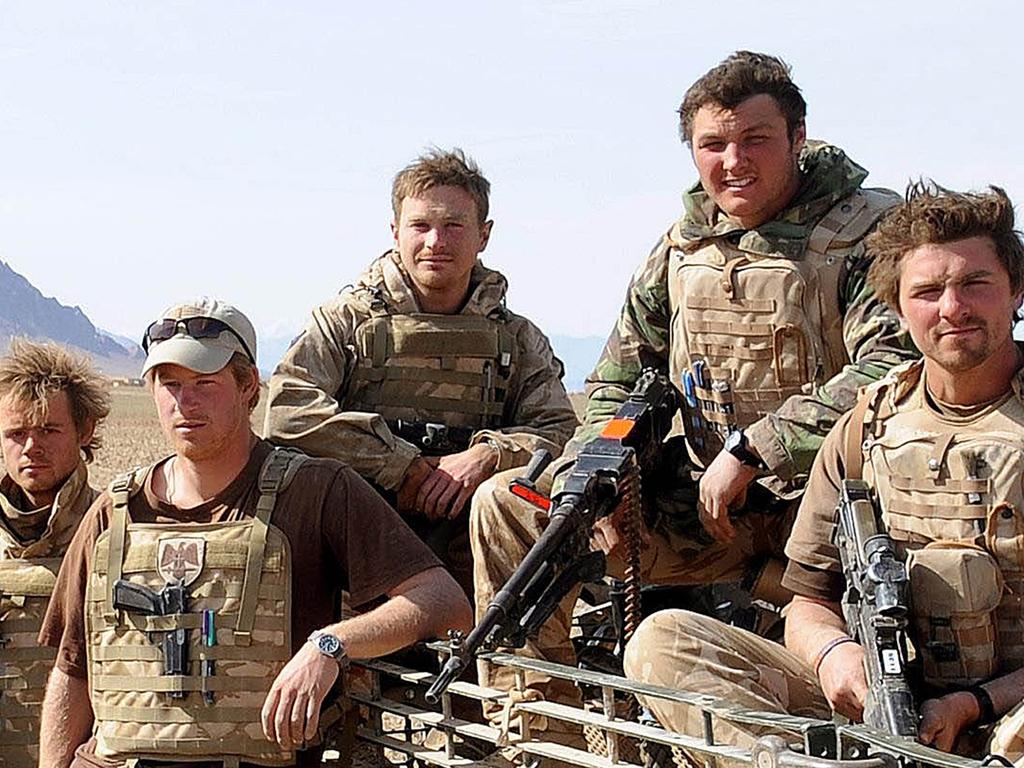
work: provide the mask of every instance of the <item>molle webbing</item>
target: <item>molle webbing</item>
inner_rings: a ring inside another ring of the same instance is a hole
[[[34,768],[38,763],[39,718],[46,681],[56,656],[56,649],[38,645],[37,638],[54,586],[60,563],[60,558],[0,560],[0,765],[15,768]]]
[[[863,395],[858,407],[870,402],[865,414],[852,416],[846,460],[855,450],[853,433],[856,424],[866,425],[866,440],[861,443],[865,478],[876,491],[888,532],[918,558],[941,547],[973,548],[991,557],[999,575],[999,586],[982,589],[974,572],[966,572],[972,578],[954,579],[947,575],[935,582],[945,587],[929,587],[911,570],[913,616],[918,635],[913,640],[922,656],[927,681],[936,685],[968,685],[1024,667],[1024,636],[1020,595],[1024,580],[1024,436],[1024,403],[1015,395],[968,420],[951,421],[935,412],[927,403],[919,362]],[[944,566],[943,574],[958,574],[959,562]]]
[[[497,426],[501,422],[512,372],[516,363],[514,340],[503,321],[475,315],[384,315],[370,318],[356,330],[357,362],[351,376],[351,385],[343,399],[346,409],[377,412],[390,422],[398,419],[431,421],[478,428]]]
[[[224,523],[133,524],[128,517],[128,499],[139,487],[131,477],[119,479],[110,491],[114,502],[110,528],[97,539],[86,602],[90,694],[96,718],[97,754],[106,758],[222,762],[228,766],[242,762],[271,766],[291,765],[296,756],[267,741],[262,735],[260,711],[273,680],[291,657],[291,571],[289,542],[271,522],[277,498],[305,457],[295,451],[278,449],[267,457],[260,473],[255,517]],[[185,612],[156,615],[112,608],[115,577],[157,591],[181,579],[188,594]],[[188,664],[186,674],[164,674],[165,634],[186,632]],[[186,563],[183,571],[174,571],[180,560]]]
[[[731,429],[742,428],[779,409],[790,397],[807,392],[837,374],[847,362],[839,286],[850,255],[877,219],[895,200],[890,196],[862,189],[835,204],[808,233],[804,253],[788,257],[754,232],[710,236],[702,240],[688,241],[679,225],[667,236],[675,247],[669,269],[669,293],[672,316],[671,372],[681,390],[686,390],[688,372],[696,386],[686,424],[689,441],[706,465],[721,448],[723,435]],[[697,365],[704,366],[704,382],[697,374]]]

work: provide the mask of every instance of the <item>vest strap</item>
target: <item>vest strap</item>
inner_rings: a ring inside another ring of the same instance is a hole
[[[868,205],[868,201],[863,194],[856,194],[837,203],[818,223],[812,231],[808,239],[808,249],[819,254],[825,254],[839,233]]]
[[[258,481],[259,497],[250,536],[240,605],[235,628],[235,641],[237,645],[250,645],[259,592],[259,584],[266,547],[271,517],[275,507],[278,495],[290,481],[296,469],[307,458],[296,450],[276,449],[264,461]]]
[[[117,477],[110,486],[110,493],[113,503],[110,535],[108,541],[108,570],[106,588],[106,602],[104,610],[104,618],[111,623],[116,622],[116,611],[113,605],[113,593],[114,585],[122,576],[122,566],[128,517],[128,506],[135,477],[136,469]]]

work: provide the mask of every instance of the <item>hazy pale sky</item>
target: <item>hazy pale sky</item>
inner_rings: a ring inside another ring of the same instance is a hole
[[[1019,83],[1022,7],[1009,2],[719,2],[405,2],[0,2],[0,257],[62,303],[79,305],[101,327],[136,338],[162,307],[196,294],[213,294],[239,305],[267,336],[291,334],[303,324],[311,307],[334,294],[390,245],[390,181],[394,173],[428,145],[460,146],[477,159],[492,183],[493,237],[483,259],[511,278],[510,306],[554,334],[605,335],[611,326],[631,272],[680,211],[679,195],[696,178],[688,153],[678,139],[675,110],[688,84],[736,48],[778,53],[789,62],[809,104],[808,135],[836,143],[872,172],[868,184],[903,189],[908,179],[926,175],[957,189],[999,183],[1019,202],[1024,201]]]

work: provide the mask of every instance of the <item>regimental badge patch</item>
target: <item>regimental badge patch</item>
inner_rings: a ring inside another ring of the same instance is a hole
[[[188,586],[196,580],[202,571],[205,557],[205,540],[198,537],[176,537],[159,540],[157,571],[167,584],[176,584],[180,582],[183,586]]]

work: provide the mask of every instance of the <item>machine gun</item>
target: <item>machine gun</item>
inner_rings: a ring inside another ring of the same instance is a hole
[[[458,636],[452,638],[451,655],[425,697],[434,704],[451,683],[458,678],[481,647],[492,649],[498,646],[523,647],[527,637],[534,636],[569,591],[578,583],[600,579],[605,573],[605,555],[601,552],[590,552],[589,536],[596,521],[611,514],[621,501],[629,497],[639,506],[639,471],[650,463],[670,430],[678,404],[677,393],[665,375],[646,369],[627,399],[597,437],[582,447],[561,491],[551,498],[548,526],[503,587],[496,593],[479,623],[464,640]],[[538,476],[543,467],[535,460],[530,463]]]
[[[862,645],[868,690],[864,711],[864,723],[897,736],[917,738],[918,716],[905,671],[907,657],[906,636],[909,608],[909,581],[906,566],[899,558],[892,538],[879,528],[879,517],[869,486],[863,480],[844,480],[839,507],[835,541],[840,553],[846,584],[842,605],[849,634]]]
[[[113,607],[133,613],[154,616],[165,616],[187,612],[188,604],[188,594],[182,582],[170,583],[158,592],[145,586],[120,579],[113,584]],[[186,675],[188,671],[188,629],[177,628],[164,633],[162,644],[164,667],[164,675]],[[185,698],[186,691],[170,691],[168,695],[172,698]]]

